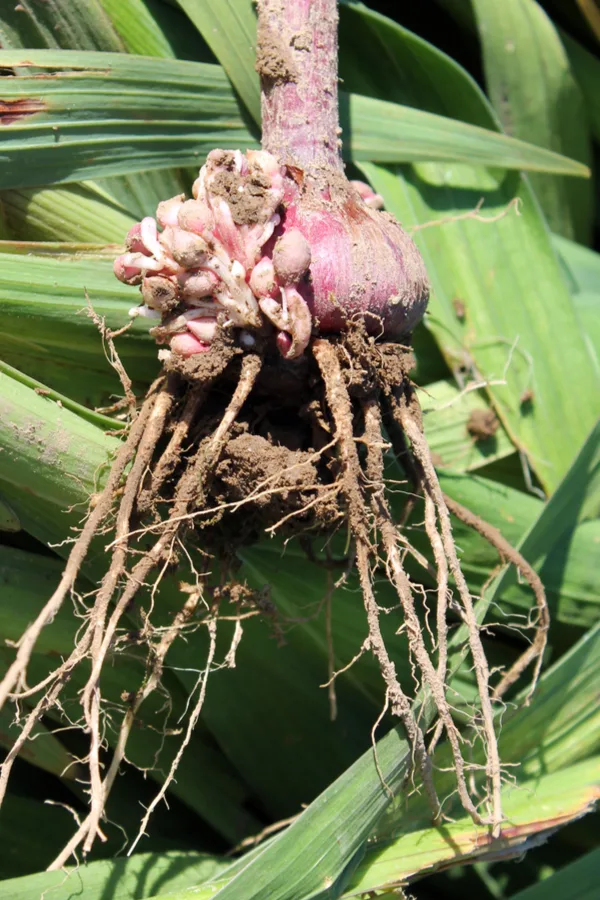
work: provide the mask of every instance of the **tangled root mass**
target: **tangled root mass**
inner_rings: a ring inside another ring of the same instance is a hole
[[[493,705],[532,661],[539,670],[548,623],[543,589],[535,573],[495,531],[442,494],[422,430],[420,412],[409,374],[413,359],[407,346],[378,343],[358,326],[335,338],[317,338],[302,359],[291,364],[266,347],[247,352],[225,334],[206,353],[187,359],[173,355],[150,390],[113,465],[104,491],[95,501],[69,559],[60,586],[21,641],[15,660],[2,682],[0,699],[40,696],[2,767],[0,790],[4,793],[13,761],[41,717],[56,704],[75,667],[88,659],[92,670],[81,697],[82,718],[89,737],[90,812],[55,865],[61,865],[80,843],[87,853],[100,830],[108,796],[125,754],[128,736],[140,706],[160,682],[165,656],[173,642],[194,619],[208,627],[213,655],[218,601],[205,603],[205,577],[198,574],[171,626],[154,637],[149,615],[140,623],[149,640],[146,676],[126,705],[112,762],[105,772],[101,766],[103,701],[99,677],[140,589],[176,565],[179,549],[198,544],[202,553],[221,559],[226,570],[237,546],[248,544],[265,532],[290,538],[349,532],[365,608],[367,635],[362,651],[371,651],[380,666],[390,711],[403,722],[436,823],[443,819],[443,805],[436,791],[432,751],[443,735],[451,748],[459,801],[472,818],[498,835],[502,820],[500,791],[502,774],[495,730]],[[448,502],[453,513],[480,532],[526,575],[535,593],[538,613],[532,642],[520,659],[493,685],[481,638],[481,627],[452,539]],[[41,684],[27,688],[27,663],[41,629],[51,620],[71,590],[94,534],[109,533],[109,567],[94,597],[72,654]],[[374,574],[383,570],[396,592],[415,674],[434,714],[432,720],[418,714],[407,686],[401,684],[382,634]],[[412,499],[421,494],[433,565],[409,543],[390,510],[384,463],[390,438],[411,483]],[[448,629],[452,619],[462,622],[480,699],[469,736],[459,729],[449,696]],[[423,589],[406,573],[407,553],[436,580],[435,629],[423,627]],[[466,745],[479,740],[486,751],[484,766],[467,763]],[[181,751],[201,710],[204,694],[201,690]]]

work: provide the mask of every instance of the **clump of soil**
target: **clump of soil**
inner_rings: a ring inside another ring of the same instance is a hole
[[[500,426],[500,423],[494,411],[490,409],[475,409],[470,414],[466,427],[469,434],[478,442],[488,440],[494,437]]]

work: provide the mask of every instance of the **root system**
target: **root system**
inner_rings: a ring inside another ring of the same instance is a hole
[[[196,583],[184,590],[181,607],[168,628],[153,628],[152,614],[155,592],[167,569],[176,567],[180,549],[197,545],[226,571],[237,549],[268,533],[301,540],[338,531],[348,535],[364,601],[366,638],[362,650],[372,652],[379,665],[390,710],[404,725],[436,823],[444,818],[444,804],[436,792],[433,748],[443,736],[451,747],[459,801],[476,823],[488,825],[496,836],[502,825],[501,774],[493,706],[531,663],[537,678],[549,625],[543,587],[530,566],[494,529],[442,493],[422,429],[420,410],[410,377],[412,357],[409,347],[378,342],[357,325],[336,338],[316,338],[303,358],[291,363],[257,344],[247,353],[227,331],[207,352],[184,360],[172,355],[132,422],[101,493],[95,496],[81,532],[74,543],[59,586],[20,641],[15,657],[0,686],[0,702],[38,697],[1,769],[0,794],[4,794],[13,762],[42,716],[56,705],[75,668],[86,661],[90,673],[80,697],[82,724],[89,736],[89,814],[53,866],[61,866],[80,845],[87,854],[101,831],[107,800],[126,752],[128,736],[142,703],[159,685],[169,647],[192,623],[209,631],[209,657],[181,747],[156,802],[162,798],[201,710],[214,655],[220,598],[228,592],[225,575],[219,591],[208,592],[206,576],[196,573]],[[451,513],[476,530],[497,549],[503,562],[514,563],[533,587],[537,610],[533,639],[519,660],[493,683],[481,638],[482,623],[462,571],[451,528]],[[105,541],[108,564],[102,581],[89,602],[73,651],[42,683],[28,687],[27,666],[40,633],[70,596],[93,539]],[[105,770],[101,761],[104,740],[101,674],[117,643],[125,614],[136,617],[147,648],[146,673],[136,692],[127,699],[112,760]],[[472,765],[449,695],[449,626],[453,620],[464,623],[480,704],[468,736],[485,747],[485,767]],[[374,580],[375,572],[384,573],[395,590],[402,628],[408,640],[414,677],[436,712],[433,723],[421,719],[414,701],[414,685],[402,685],[380,626],[381,612]],[[413,489],[401,518],[391,512],[385,460],[392,447]],[[423,525],[431,550],[431,561],[412,546],[402,528],[418,500],[423,510]],[[423,586],[411,577],[406,563],[411,557],[436,583],[434,627],[426,626]],[[151,594],[150,606],[137,603],[140,593]],[[143,833],[155,803],[144,817]]]

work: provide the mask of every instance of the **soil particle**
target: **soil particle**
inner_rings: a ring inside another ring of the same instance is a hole
[[[292,55],[280,38],[276,31],[272,30],[264,20],[259,17],[259,25],[257,35],[256,60],[255,69],[260,76],[272,84],[278,84],[296,81],[296,73]],[[301,49],[308,49],[306,46]]]
[[[305,28],[293,34],[290,40],[290,45],[296,50],[310,52],[313,44],[310,30]]]
[[[207,352],[185,358],[173,353],[169,360],[165,362],[165,371],[179,373],[188,381],[204,383],[210,383],[223,374],[234,357],[242,354],[242,350],[234,341],[233,336],[224,330],[220,329],[215,340]]]
[[[153,309],[159,310],[163,313],[173,312],[177,308],[180,303],[176,287],[171,280],[163,276],[155,276],[145,279],[142,285],[141,291],[144,302]]]
[[[528,407],[532,406],[535,397],[534,392],[531,388],[527,388],[520,396],[519,402],[522,407]]]
[[[352,322],[338,344],[338,355],[346,376],[347,387],[352,397],[365,397],[381,389],[387,392],[406,383],[408,379],[408,374],[414,366],[414,356],[410,348],[401,344],[376,342],[374,337],[367,335],[364,322]]]
[[[464,321],[466,314],[466,306],[463,300],[458,297],[454,297],[452,300],[452,303],[456,317],[461,321]]]
[[[215,474],[215,482],[213,492],[222,502],[233,503],[244,501],[245,527],[263,528],[281,521],[286,516],[293,516],[292,529],[307,527],[329,528],[341,515],[337,504],[326,500],[314,502],[322,487],[315,454],[275,445],[268,439],[256,434],[244,433],[230,440]]]
[[[290,363],[273,354],[261,343],[262,367],[251,394],[241,410],[222,449],[218,463],[200,492],[196,479],[186,487],[188,504],[201,505],[211,512],[194,520],[203,544],[221,552],[254,541],[263,530],[277,526],[277,533],[292,535],[320,533],[338,525],[345,512],[341,497],[339,460],[331,445],[335,430],[326,408],[321,368],[334,358],[330,354],[318,364],[310,351],[298,362]],[[239,378],[239,362],[243,352],[237,343],[235,332],[223,331],[208,352],[185,359],[173,356],[166,364],[167,371],[181,375],[179,409],[190,390],[198,391],[199,402],[187,438],[190,450],[178,455],[169,469],[176,483],[218,427],[227,398],[231,396]],[[345,333],[327,341],[337,360],[336,369],[343,379],[340,388],[356,407],[364,398],[409,387],[408,373],[415,362],[409,347],[397,344],[378,343],[366,333],[363,323],[352,323]]]
[[[243,176],[236,170],[234,155],[224,151],[222,160],[218,163],[223,167],[213,175],[210,186],[212,193],[225,199],[229,205],[234,222],[239,225],[249,225],[266,222],[270,216],[271,212],[267,199],[267,194],[271,186],[270,180],[257,165],[250,165],[249,173]]]
[[[467,432],[474,438],[476,442],[487,440],[495,436],[500,424],[498,418],[492,409],[477,409],[472,411],[467,422]]]

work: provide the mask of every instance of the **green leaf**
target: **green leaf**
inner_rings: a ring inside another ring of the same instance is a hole
[[[110,179],[99,185],[89,183],[72,187],[4,191],[2,197],[8,236],[30,240],[117,241],[120,245],[132,222],[154,211],[158,202],[183,190],[175,172],[164,170],[159,172],[143,173]],[[132,44],[149,55],[173,56],[173,52],[148,7],[139,0],[120,0],[115,4],[108,0],[105,4],[111,15],[107,16],[99,0],[89,0],[83,17],[77,0],[51,0],[50,3],[11,7],[2,13],[13,25],[2,43],[5,49],[70,49],[107,51],[132,49]],[[183,15],[155,3],[154,10],[166,26],[172,18],[183,20]],[[194,43],[195,58],[202,42],[197,39]]]
[[[0,352],[4,360],[57,391],[89,406],[110,402],[110,394],[122,392],[118,379],[105,358],[98,329],[85,313],[87,288],[92,306],[110,328],[119,329],[128,322],[127,310],[136,302],[136,292],[121,284],[113,276],[111,258],[98,260],[24,256],[6,253],[1,255],[0,303],[3,313],[0,328]],[[136,390],[142,392],[158,370],[155,345],[148,335],[148,326],[138,321],[119,341],[119,354]]]
[[[0,840],[2,844],[2,875],[10,879],[31,870],[33,859],[37,867],[49,865],[72,835],[74,824],[71,812],[58,804],[50,805],[30,797],[9,793],[4,799],[0,824]],[[39,900],[39,895],[28,896],[27,900]]]
[[[104,179],[72,185],[4,191],[2,197],[7,223],[14,238],[34,241],[107,243],[112,241],[121,246],[127,232],[133,224],[148,215],[155,215],[157,205],[162,200],[184,192],[188,186],[181,171],[165,169]]]
[[[579,177],[587,177],[590,171],[585,165],[518,140],[449,118],[359,95],[350,95],[348,108],[342,94],[340,115],[342,127],[349,132],[349,158],[355,161],[370,160],[383,163],[405,161],[443,161],[504,168],[563,173]]]
[[[526,850],[528,836],[552,828],[588,811],[597,792],[600,757],[589,759],[600,747],[600,715],[595,697],[595,688],[600,672],[600,625],[587,635],[551,669],[545,673],[528,707],[517,706],[507,713],[500,711],[496,714],[503,719],[499,743],[503,764],[520,764],[510,769],[517,787],[504,790],[503,806],[509,822],[507,841],[499,851],[511,846],[512,838]],[[448,813],[460,816],[460,821],[436,830],[429,825],[430,813],[423,796],[413,793],[408,799],[400,797],[380,822],[348,893],[378,889],[422,872],[427,867],[459,863],[489,849],[489,838],[484,829],[474,827],[472,822],[463,818],[455,797],[448,800]],[[441,795],[452,790],[449,749],[443,745],[436,754],[437,782]],[[447,828],[453,840],[449,842]]]
[[[600,869],[600,848],[588,853],[560,869],[551,876],[514,895],[511,900],[596,900],[598,888],[598,873]]]
[[[469,188],[452,184],[453,168],[435,170],[436,184],[427,170],[385,170],[370,164],[362,167],[375,189],[386,198],[388,209],[409,227],[441,219],[455,219],[415,233],[415,240],[423,253],[433,287],[429,325],[454,368],[462,366],[483,380],[501,382],[488,388],[497,412],[513,442],[527,453],[530,465],[546,488],[551,490],[564,474],[597,414],[599,392],[597,374],[572,303],[551,250],[545,228],[533,203],[526,183],[508,178],[499,192],[476,187],[473,181]],[[486,197],[487,216],[501,215],[515,194],[524,199],[521,218],[509,214],[492,224],[461,217],[471,213],[482,196]],[[458,297],[466,310],[464,320],[458,319],[453,301]],[[561,334],[562,354],[553,353],[556,334]],[[525,404],[522,399],[528,390],[533,390],[532,400]],[[547,317],[547,304],[551,304],[552,317]],[[572,374],[569,380],[564,378],[565,368]]]
[[[107,14],[129,53],[166,58],[174,57],[196,59],[202,59],[202,56],[188,56],[183,49],[178,33],[185,33],[185,21],[176,11],[165,6],[159,2],[144,2],[144,0],[98,0]],[[188,39],[183,46],[188,48],[191,43]],[[96,49],[108,50],[108,47],[97,47]],[[78,46],[73,48],[80,50],[87,48]]]
[[[497,423],[498,429],[487,437],[474,438],[468,429],[476,427],[479,415],[489,412],[489,405],[480,391],[460,390],[450,379],[426,385],[418,394],[422,410],[425,433],[437,467],[458,472],[474,471],[496,460],[504,458],[514,453],[515,448],[503,428]]]
[[[65,408],[75,413],[81,418],[105,430],[109,429],[115,431],[125,427],[125,423],[111,418],[88,408],[74,401],[67,396],[47,388],[43,384],[28,376],[4,362],[0,359],[0,371],[16,381],[34,390],[37,394],[46,398],[48,402],[54,402],[60,407]]]
[[[259,80],[255,68],[256,38],[256,17],[253,6],[252,0],[178,0],[178,4],[184,11],[211,48],[252,117],[259,125],[261,118],[261,104]]]
[[[552,828],[590,810],[597,796],[600,757],[584,761],[598,748],[600,731],[595,689],[600,669],[600,628],[596,629],[544,675],[530,706],[510,712],[501,732],[502,758],[507,762],[522,762],[517,787],[506,790],[504,800],[511,827],[502,844],[502,850],[520,845],[520,852],[526,849],[528,836]],[[371,834],[364,858],[342,893],[347,897],[386,886],[440,865],[486,854],[490,843],[487,831],[464,819],[436,830],[429,825],[430,813],[423,797],[414,791],[408,800],[400,793],[393,808],[380,821],[376,831]],[[301,841],[306,831],[298,826],[307,818],[313,826],[312,844],[298,845],[298,852],[311,851],[317,872],[319,853],[328,848],[328,835],[321,835],[319,823],[328,820],[328,805],[340,813],[337,840],[346,844],[348,832],[358,830],[361,821],[349,823],[342,814],[344,795],[354,791],[360,805],[368,787],[362,772],[373,751],[368,751],[336,784],[315,801],[291,827],[250,860],[241,859],[215,881],[195,887],[192,895],[199,900],[216,896],[247,900],[253,896],[250,877],[268,872],[267,862],[271,862],[271,882],[265,873],[263,887],[273,899],[339,896],[339,883],[335,883],[336,868],[320,884],[311,873],[310,880],[294,881],[295,891],[288,893],[287,885],[277,878],[278,869],[296,831]],[[377,743],[377,757],[386,782],[387,746],[393,731]],[[442,747],[438,765],[447,767],[447,752]],[[438,771],[437,778],[450,784],[451,774]],[[296,869],[290,865],[290,877],[299,878]],[[189,894],[179,894],[172,900],[184,900]],[[448,841],[448,828],[456,841]]]
[[[217,858],[201,853],[173,851],[168,853],[138,854],[131,857],[89,863],[84,866],[55,872],[44,872],[19,878],[0,881],[0,900],[35,900],[45,892],[55,900],[74,900],[75,895],[85,896],[85,900],[139,900],[154,894],[167,891],[171,894],[193,884],[215,878],[225,864]]]
[[[12,509],[9,504],[0,499],[0,532],[17,532],[21,530],[21,525],[20,521]]]
[[[540,562],[548,557],[564,551],[568,538],[579,524],[600,518],[600,422],[598,422],[590,433],[573,464],[540,514],[520,543],[519,550],[534,567],[539,568]],[[494,593],[500,592],[505,587],[516,580],[515,572],[507,569],[495,583]]]
[[[185,754],[170,793],[180,799],[227,840],[234,843],[260,828],[260,821],[244,808],[248,800],[247,788],[224,757],[203,724],[195,730],[187,755]],[[5,649],[6,641],[16,641],[50,595],[62,573],[63,565],[60,560],[0,546],[0,577],[5,588],[0,605],[0,636],[3,649],[0,654],[0,669],[4,669],[13,654]],[[162,783],[181,740],[180,718],[186,716],[187,692],[172,671],[168,670],[162,677],[163,691],[152,695],[142,706],[129,740],[127,758],[130,764],[142,768],[153,780]],[[31,685],[40,682],[55,668],[57,658],[67,656],[73,648],[79,623],[71,605],[67,603],[40,636],[28,668]],[[114,712],[122,705],[122,695],[136,690],[142,680],[146,665],[145,654],[132,646],[124,653],[114,653],[101,678],[102,696]],[[62,749],[62,764],[56,738],[48,740],[42,728],[39,737],[25,746],[22,757],[59,775],[72,760]],[[80,692],[85,686],[88,675],[85,665],[77,668],[62,695],[62,703],[67,710],[78,709]],[[103,546],[94,545],[86,573],[95,577],[103,567]],[[106,742],[114,748],[118,734],[115,726],[106,729]],[[17,733],[16,729],[3,735],[2,743],[9,745]],[[82,771],[71,767],[67,772],[67,778],[81,777]],[[54,710],[47,714],[61,725],[65,722]],[[139,824],[139,816],[133,815],[133,822],[122,823],[134,828]],[[127,627],[134,631],[137,623],[130,619]],[[168,602],[164,590],[159,598],[164,605]],[[164,691],[168,693],[169,705],[166,712]],[[176,666],[177,657],[175,653],[169,663]]]
[[[0,454],[0,474],[2,489],[20,516],[25,526],[42,539],[60,539],[68,525],[68,517],[57,517],[57,508],[85,500],[85,485],[117,442],[102,435],[90,423],[80,423],[72,439],[70,426],[77,417],[69,412],[44,405],[42,398],[20,385],[13,384],[0,395],[10,394],[11,402],[2,421],[14,421],[18,427],[1,433],[8,452]],[[257,871],[253,868],[240,875],[241,886],[251,881],[258,897],[270,881],[275,866],[283,859],[277,886],[285,885],[284,897],[296,897],[311,893],[318,897],[326,878],[337,879],[361,847],[368,831],[377,820],[387,801],[370,751],[324,793],[309,815],[305,814],[290,830],[286,843],[280,846],[276,857],[266,856]],[[393,732],[378,748],[378,759],[387,781],[399,785],[409,757],[408,749]],[[549,721],[573,734],[573,729],[547,708],[538,720],[545,730]],[[580,707],[559,700],[566,715],[572,715],[585,725]],[[54,450],[59,440],[61,448],[58,472],[61,483],[54,488]],[[308,865],[302,858],[302,848],[313,848],[315,863]],[[264,551],[256,548],[253,566],[265,566]],[[308,580],[303,562],[297,581],[301,592]],[[536,753],[541,742],[532,727],[524,725],[526,734],[534,739]],[[292,602],[289,590],[283,589],[277,600],[283,604]],[[590,695],[582,690],[571,692],[585,705]],[[260,571],[257,580],[278,581],[271,573]],[[272,553],[274,566],[286,575],[288,563],[283,571],[276,553]],[[570,690],[564,669],[558,680],[565,690]],[[233,719],[222,699],[220,717]],[[575,746],[580,752],[587,747],[583,739],[578,737]],[[585,671],[579,659],[574,667],[582,679]],[[78,433],[85,449],[84,460],[75,438]],[[65,474],[70,470],[80,476],[77,482]],[[240,673],[247,679],[249,669],[240,665]],[[308,671],[308,685],[318,679]],[[250,652],[258,655],[261,647],[258,643]],[[460,484],[470,485],[473,478],[463,479]],[[173,665],[187,664],[182,656]],[[28,422],[26,432],[20,426],[21,420]],[[39,501],[50,503],[45,512]],[[540,504],[533,498],[525,498],[535,506]],[[299,677],[302,672],[291,668],[292,686],[294,670]],[[61,423],[62,431],[57,434],[56,422]],[[359,791],[355,790],[354,775],[358,780]],[[87,476],[81,467],[82,461],[87,467]],[[49,421],[48,431],[41,423]],[[102,440],[92,440],[95,433]],[[277,727],[279,719],[271,716]],[[512,510],[508,501],[507,516]],[[344,617],[343,605],[338,612]],[[262,849],[260,859],[268,852]],[[347,794],[341,789],[349,785]],[[499,504],[495,495],[492,503]],[[196,646],[191,652],[198,655]]]
[[[558,825],[565,825],[594,809],[600,777],[600,756],[589,761],[551,775],[545,775],[530,782],[519,783],[516,787],[505,787],[502,793],[503,810],[506,816],[506,836],[497,850],[486,829],[475,826],[469,818],[464,817],[439,829],[426,829],[411,831],[386,846],[373,845],[343,897],[347,898],[377,890],[392,889],[423,875],[446,869],[450,865],[464,864],[485,856],[488,850],[493,860],[510,859],[520,855],[536,843],[540,836],[550,836]]]
[[[570,276],[572,290],[576,292],[598,292],[600,285],[600,253],[596,252],[573,241],[568,240],[558,235],[553,235],[553,243]]]
[[[488,389],[493,403],[513,443],[528,454],[529,464],[548,490],[559,482],[594,422],[599,404],[589,399],[600,397],[597,371],[549,242],[547,231],[527,182],[520,177],[456,165],[425,165],[387,169],[364,163],[361,168],[387,202],[388,208],[409,230],[419,228],[413,235],[424,256],[434,291],[427,323],[453,370],[464,369],[473,378],[508,382]],[[391,21],[359,7],[352,9],[356,28],[367,27],[374,40],[361,43],[375,49],[356,54],[355,75],[344,73],[352,89],[360,88],[367,77],[377,91],[386,82],[386,96],[400,103],[417,103],[435,111],[466,118],[485,127],[495,128],[495,114],[471,78],[452,61],[427,43]],[[484,201],[481,217],[504,217],[487,224],[472,217],[478,204]],[[521,202],[521,217],[507,207],[516,196]],[[521,397],[530,388],[536,396],[530,404],[522,406]],[[456,313],[457,300],[464,306],[465,317],[460,320]],[[555,351],[555,334],[561,334],[561,356]],[[428,82],[421,74],[428,63],[433,74]],[[390,81],[388,68],[395,61],[396,78]],[[375,66],[372,53],[388,62]],[[442,225],[421,227],[441,220]],[[401,66],[405,57],[412,65]]]
[[[561,624],[570,624],[585,628],[594,625],[600,616],[600,580],[589,564],[589,559],[595,557],[600,539],[600,521],[584,523],[564,532],[556,541],[551,541],[545,546],[543,554],[537,558],[537,568],[545,587],[551,612],[552,633],[562,631]],[[544,503],[532,495],[480,476],[462,477],[442,470],[439,474],[443,490],[456,500],[499,529],[513,545],[518,545],[544,510]],[[462,550],[461,563],[471,589],[475,594],[480,592],[499,562],[497,555],[479,535],[456,521],[452,525],[457,544]],[[512,578],[504,583],[500,598],[501,605],[528,614],[532,604],[531,592],[527,586],[514,583]],[[425,542],[421,543],[418,532],[414,536],[414,541],[422,551],[426,550]]]
[[[73,765],[74,760],[57,738],[43,724],[39,724],[34,728],[31,740],[19,755],[24,760],[34,766],[59,777],[63,777],[70,781],[85,774],[83,768]],[[11,748],[19,733],[19,728],[15,726],[14,710],[3,708],[0,712],[0,746],[7,750]],[[4,572],[3,559],[5,548],[0,548],[0,572]],[[24,712],[29,711],[26,706]]]
[[[0,55],[0,65],[12,67],[24,62],[53,73],[52,77],[40,80],[37,76],[21,75],[6,79],[5,102],[20,100],[43,112],[26,113],[4,131],[6,164],[0,186],[13,187],[98,177],[202,162],[207,152],[217,146],[228,148],[257,144],[244,125],[232,90],[221,68],[209,64],[115,54],[41,51],[3,51]]]
[[[597,369],[600,370],[600,254],[572,241],[553,235],[553,243],[565,271],[572,295],[573,302],[591,354],[595,361]]]
[[[586,111],[592,132],[596,141],[600,141],[600,99],[598,95],[598,81],[600,77],[600,60],[567,34],[562,32],[561,37],[570,60],[571,66],[583,94],[586,105]]]
[[[0,240],[0,254],[13,254],[19,256],[47,258],[64,261],[75,261],[92,260],[93,262],[114,260],[114,256],[119,250],[122,245],[110,244],[59,242],[49,241],[45,242],[6,240]]]
[[[85,8],[76,0],[50,0],[41,4],[31,0],[20,4],[5,6],[0,11],[0,44],[5,48],[36,48],[115,51],[122,51],[149,56],[181,58],[212,62],[212,55],[200,37],[189,32],[184,15],[157,0],[85,0]]]
[[[16,239],[22,238],[31,241],[50,241],[92,243],[108,243],[112,241],[121,245],[124,237],[136,220],[128,211],[100,196],[96,190],[86,185],[3,191],[2,198],[6,219],[12,236]]]
[[[478,85],[460,65],[444,53],[415,34],[356,0],[342,0],[340,7],[340,75],[346,91],[406,105],[480,126],[494,127],[495,119],[489,116],[482,122],[481,109],[486,100]]]
[[[79,0],[46,0],[42,4],[31,0],[24,0],[18,4],[2,4],[0,11],[0,47],[46,47],[55,49],[124,51],[125,46],[98,0],[86,0],[84,16]]]
[[[221,68],[205,64],[108,54],[42,51],[29,52],[5,51],[0,54],[0,65],[21,68],[24,63],[52,72],[52,78],[16,74],[3,85],[5,102],[26,104],[4,133],[5,165],[0,176],[0,187],[14,187],[53,182],[63,182],[201,162],[205,154],[216,145],[226,148],[257,144],[244,125],[236,100]],[[545,150],[464,123],[364,97],[352,96],[347,107],[342,103],[342,122],[351,124],[349,155],[354,160],[374,159],[383,162],[444,159],[522,169],[529,168],[587,176],[586,167]]]
[[[123,38],[130,52],[142,55],[170,56],[174,58],[211,63],[216,61],[211,49],[196,30],[190,28],[187,18],[177,6],[176,0],[134,0],[100,0]],[[169,52],[165,52],[164,43],[168,44]]]
[[[210,684],[202,716],[227,756],[275,821],[292,815],[323,790],[368,747],[371,727],[383,700],[380,683],[373,692],[356,686],[357,673],[336,683],[337,717],[332,721],[327,691],[321,687],[328,678],[324,617],[318,610],[327,590],[327,577],[301,555],[274,552],[266,543],[245,549],[240,555],[243,564],[240,574],[256,590],[268,590],[276,611],[272,624],[254,618],[244,624],[244,635],[236,654],[236,668],[219,674]],[[346,660],[346,637],[338,632],[338,623],[344,612],[358,627],[358,640],[351,644],[350,657],[356,653],[364,636],[364,610],[354,595],[350,603],[336,597],[335,648]],[[189,666],[198,653],[197,644],[188,651]],[[298,625],[294,622],[312,616],[314,621]]]
[[[482,48],[484,69],[489,97],[506,133],[589,164],[591,160],[590,136],[581,93],[570,68],[569,60],[553,23],[536,0],[473,0]],[[532,175],[531,182],[551,228],[565,236],[587,243],[591,235],[593,212],[593,196],[588,186],[560,178]]]
[[[70,411],[42,406],[43,399],[18,383],[2,384],[5,377],[0,375],[1,421],[15,423],[1,436],[5,449],[0,455],[0,484],[11,489],[5,494],[12,503],[16,494],[22,499],[18,507],[24,526],[47,541],[51,534],[64,533],[74,515],[61,517],[57,520],[56,509],[79,502],[93,487],[89,484],[102,462],[117,445],[116,439],[109,439],[89,423],[80,421]],[[357,768],[342,776],[353,781],[355,775],[365,786],[364,796],[358,803],[353,789],[337,802],[337,783],[323,795],[323,799],[295,830],[292,842],[287,839],[287,863],[280,868],[280,884],[290,884],[288,897],[297,896],[293,891],[296,883],[319,885],[332,868],[338,873],[361,847],[371,826],[389,800],[382,789],[371,752],[362,758]],[[379,760],[388,782],[400,786],[410,760],[410,750],[394,731],[385,740],[379,752]],[[315,846],[316,835],[327,840],[327,852],[309,869],[300,862],[299,852],[303,844]],[[188,665],[193,658],[197,667],[198,647],[190,649],[188,657],[174,656],[171,665]],[[273,877],[268,864],[262,875],[253,876],[257,896],[261,896],[261,883]],[[347,840],[328,840],[332,835],[339,835],[340,821],[349,823]],[[314,676],[306,672],[312,690],[317,693]],[[313,814],[317,814],[318,830],[313,828]],[[67,470],[76,475],[76,479],[66,476]],[[278,728],[277,719],[272,719],[272,727]],[[73,428],[67,431],[67,423],[71,421]],[[368,743],[368,729],[363,736]]]
[[[573,296],[573,300],[576,311],[587,341],[589,345],[590,353],[595,360],[597,368],[600,371],[600,292],[590,292],[584,291]]]
[[[240,577],[248,577],[259,589],[269,583],[286,627],[285,646],[279,647],[270,625],[255,619],[245,623],[236,669],[224,670],[212,678],[202,717],[235,767],[273,815],[289,815],[318,792],[368,746],[368,736],[381,701],[379,684],[375,701],[369,690],[356,697],[353,680],[341,679],[338,689],[339,718],[331,722],[327,693],[318,687],[327,679],[327,659],[321,618],[311,634],[306,629],[289,627],[295,619],[306,617],[309,599],[317,610],[327,589],[325,573],[315,566],[310,572],[304,557],[288,562],[282,571],[280,558],[267,543],[266,549],[252,548]],[[96,478],[104,477],[107,460],[119,444],[93,426],[8,378],[0,376],[0,408],[3,422],[11,422],[10,435],[0,435],[0,489],[22,517],[23,525],[44,542],[61,541],[81,515]],[[203,634],[196,634],[193,641],[181,642],[170,651],[169,661],[182,685],[189,690],[197,678],[198,659],[203,659]],[[197,750],[191,748],[178,775],[175,793],[188,803],[209,784],[214,789],[214,771],[208,781],[200,779],[193,789],[185,786],[185,773],[201,768]],[[32,614],[22,602],[19,617],[13,616],[5,625],[3,636],[16,639]],[[117,700],[123,689],[131,690],[137,671],[133,668],[124,687],[125,665],[121,660],[109,695]],[[48,652],[68,652],[70,636],[65,633],[59,646],[55,631],[45,632],[42,646]],[[177,592],[169,596],[164,586],[159,595],[160,613],[169,622],[170,610],[176,608]],[[195,807],[223,833],[224,799],[214,807],[222,813],[217,819],[197,798]],[[364,621],[361,606],[352,602],[354,621],[358,621],[358,635],[349,648],[352,655],[363,640]],[[89,574],[97,580],[104,566],[102,541],[91,555]],[[286,572],[294,562],[299,575],[292,590]],[[306,762],[306,751],[316,741],[321,751]],[[259,765],[254,754],[257,744],[265,745]],[[75,507],[71,515],[60,514],[68,505]],[[139,749],[133,749],[130,755],[139,762]],[[81,686],[73,675],[72,691]],[[230,828],[238,827],[230,812]],[[34,680],[44,678],[46,670],[40,671]],[[290,771],[298,772],[292,781],[287,775]],[[282,672],[274,682],[273,671]],[[56,628],[64,620],[57,616]],[[151,742],[146,753],[154,752]]]
[[[5,480],[13,487],[21,486],[31,494],[48,500],[60,508],[81,502],[82,496],[90,496],[96,490],[99,467],[108,463],[111,455],[119,445],[118,439],[108,437],[94,425],[64,408],[57,406],[0,371],[0,418],[6,425],[2,430],[3,451],[0,455],[0,479]],[[68,518],[65,517],[63,528],[68,526]]]

